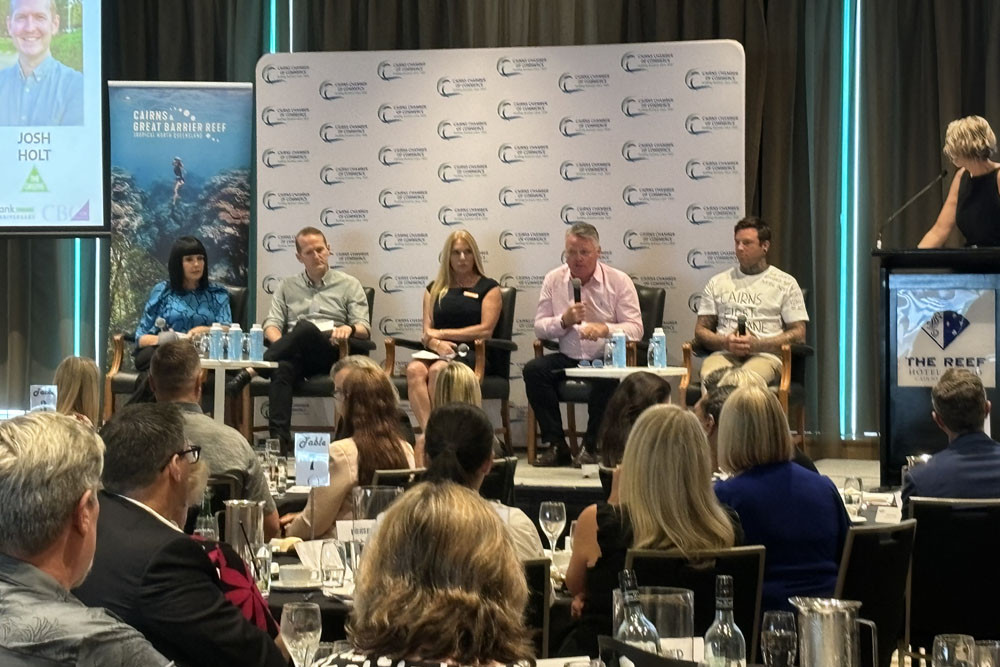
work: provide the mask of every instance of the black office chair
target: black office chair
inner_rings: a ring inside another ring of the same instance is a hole
[[[509,506],[514,505],[514,480],[518,459],[515,455],[502,458],[495,459],[491,470],[484,480],[480,488],[480,495],[485,498],[498,501]]]
[[[532,632],[537,658],[547,658],[549,654],[549,634],[551,586],[550,567],[552,562],[548,557],[522,561],[529,592],[528,604],[525,610],[525,625]]]
[[[996,602],[1000,597],[1000,571],[996,566],[996,554],[1000,552],[1000,499],[966,499],[911,497],[909,501],[909,515],[919,526],[913,548],[908,630],[908,643],[916,650],[923,648],[930,653],[935,635],[949,633],[967,634],[979,639],[1000,640],[1000,626],[996,621]]]
[[[269,430],[266,421],[260,426],[255,426],[252,408],[255,398],[269,396],[269,379],[256,375],[244,389],[241,398],[241,414],[239,430],[251,442],[254,433]],[[293,389],[293,397],[332,398],[334,386],[332,378],[327,373],[315,375],[301,380]],[[372,340],[352,338],[338,342],[340,358],[352,354],[368,355],[377,347]],[[293,430],[308,432],[335,432],[335,424],[323,424],[319,425],[296,425]],[[372,318],[375,288],[364,287],[369,309],[369,317]]]
[[[420,482],[426,470],[425,468],[415,468],[411,469],[394,469],[378,470],[374,471],[372,481],[372,486],[389,486],[398,487],[405,490]]]
[[[139,373],[135,370],[131,354],[126,354],[126,343],[136,344],[135,331],[115,333],[112,338],[112,348],[108,371],[105,376],[103,421],[108,421],[117,408],[117,395],[130,395],[134,392]],[[246,308],[249,290],[245,287],[226,286],[230,301],[230,307],[233,323],[239,323],[244,330],[248,328]],[[205,390],[210,396],[214,374],[210,374]]]
[[[629,549],[626,555],[625,567],[634,570],[637,579],[644,586],[669,586],[689,589],[694,592],[694,636],[702,636],[713,622],[715,613],[715,578],[719,573],[733,576],[734,596],[734,617],[737,625],[743,630],[749,649],[748,656],[756,655],[759,637],[759,625],[763,584],[765,549],[761,544],[695,553],[687,558],[675,552],[639,549]]]
[[[476,340],[473,345],[475,356],[475,372],[480,381],[482,400],[501,400],[501,427],[494,432],[503,435],[505,452],[508,456],[513,454],[511,433],[509,400],[510,392],[510,357],[512,352],[517,350],[517,344],[512,341],[517,290],[512,287],[500,287],[501,301],[501,311],[491,338]],[[384,341],[386,350],[385,369],[389,373],[402,400],[406,400],[408,396],[406,378],[394,375],[396,348],[401,347],[416,350],[424,350],[422,341],[399,337],[387,337]],[[496,373],[491,375],[486,375],[487,359]]]
[[[879,667],[889,667],[893,653],[905,631],[907,584],[917,522],[911,519],[898,524],[859,526],[851,526],[846,539],[834,597],[845,600],[855,600],[863,603],[859,615],[875,623],[878,635]],[[870,663],[871,650],[862,645],[861,656]]]
[[[640,341],[629,341],[627,349],[627,366],[646,365],[649,341],[654,329],[662,324],[665,307],[666,290],[659,288],[652,288],[635,284],[643,325],[643,335]],[[572,455],[576,456],[579,450],[579,439],[584,432],[577,430],[575,405],[579,403],[587,404],[590,397],[590,383],[584,380],[565,377],[557,385],[556,389],[560,403],[566,403],[567,425],[566,431]],[[526,425],[528,462],[534,464],[536,453],[538,435],[535,416],[529,405]],[[542,356],[545,349],[555,351],[559,349],[558,342],[536,339],[534,343],[534,355],[537,359]]]

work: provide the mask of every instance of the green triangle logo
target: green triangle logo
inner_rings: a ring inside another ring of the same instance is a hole
[[[24,184],[22,187],[21,192],[48,192],[48,189],[43,180],[37,168],[38,167],[33,167]]]

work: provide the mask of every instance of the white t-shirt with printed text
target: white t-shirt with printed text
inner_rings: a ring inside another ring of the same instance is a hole
[[[793,276],[771,266],[758,274],[750,275],[742,273],[738,267],[734,267],[712,277],[705,288],[698,307],[698,316],[717,316],[716,334],[727,335],[737,331],[738,316],[745,315],[747,332],[759,338],[768,338],[781,334],[787,324],[809,320],[801,290]]]

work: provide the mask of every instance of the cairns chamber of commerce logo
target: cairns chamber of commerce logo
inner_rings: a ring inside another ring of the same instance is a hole
[[[272,295],[279,284],[280,284],[281,278],[273,275],[266,275],[262,281],[262,288],[266,294]]]
[[[698,160],[692,159],[687,162],[685,166],[685,173],[690,180],[703,180],[711,177],[702,163]]]
[[[633,251],[646,249],[650,247],[643,242],[641,233],[630,229],[625,231],[622,241],[625,248]]]
[[[510,58],[506,57],[502,57],[497,60],[496,66],[497,72],[504,77],[508,77],[520,75],[521,73]]]
[[[397,325],[394,318],[387,316],[380,318],[378,328],[381,333],[386,336],[395,336],[403,332]]]
[[[715,70],[689,69],[686,73],[684,78],[685,86],[689,89],[694,91],[708,89],[718,86],[738,85],[740,78],[740,73],[735,70]]]
[[[401,246],[397,246],[395,240],[395,235],[390,232],[383,232],[379,235],[378,244],[384,250],[390,252],[402,249]]]
[[[512,57],[502,56],[497,60],[496,69],[500,76],[507,78],[520,75],[527,72],[534,72],[545,71],[547,68],[547,57]]]
[[[675,243],[675,233],[671,231],[661,231],[657,230],[649,231],[639,231],[632,229],[627,229],[624,233],[622,239],[623,246],[628,250],[633,251],[637,251],[649,249],[655,247],[673,246]]]
[[[269,253],[273,253],[280,252],[295,248],[294,236],[281,234],[267,233],[261,238],[261,245],[264,250]]]
[[[277,67],[273,65],[266,65],[261,72],[261,77],[267,84],[274,84],[284,82],[285,79],[281,76]]]
[[[734,250],[706,250],[695,248],[688,251],[686,259],[689,266],[695,269],[707,269],[722,265],[728,265],[736,263],[736,256]]]
[[[437,133],[440,138],[447,141],[457,139],[461,136],[456,131],[453,123],[448,120],[442,120],[437,127]]]
[[[394,73],[394,69],[392,65],[389,61],[382,61],[377,65],[376,72],[378,77],[384,81],[391,81],[401,78]]]
[[[334,185],[343,183],[343,180],[339,178],[335,167],[331,165],[324,165],[320,171],[320,181],[327,185]]]
[[[696,114],[689,114],[685,120],[685,130],[692,135],[698,135],[710,133],[712,131],[708,129],[707,130],[700,116]]]
[[[427,200],[427,190],[401,190],[383,189],[378,195],[377,199],[380,206],[386,209],[392,209],[413,204],[425,204]]]
[[[689,310],[693,313],[697,313],[699,309],[700,303],[703,296],[701,293],[694,293],[689,296],[688,300],[688,304]]]
[[[393,106],[389,104],[382,104],[378,107],[377,116],[382,123],[389,124],[399,122],[400,118],[396,114]]]
[[[261,113],[261,119],[264,124],[271,127],[284,124],[284,120],[281,120],[281,115],[277,110],[272,107],[265,107]]]
[[[324,123],[320,128],[319,133],[321,140],[327,143],[335,143],[343,140],[342,139],[337,131],[336,126],[332,123]]]
[[[487,221],[489,216],[489,209],[486,207],[466,207],[464,206],[454,207],[446,205],[439,208],[437,218],[440,224],[444,226],[451,226],[467,224],[474,222],[478,223]]]
[[[953,311],[940,311],[934,313],[931,317],[921,328],[926,335],[937,344],[942,351],[946,349],[970,326],[970,321],[960,313]]]

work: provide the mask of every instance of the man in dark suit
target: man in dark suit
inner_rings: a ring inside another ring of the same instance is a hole
[[[184,417],[177,406],[170,404],[135,404],[118,411],[101,433],[106,445],[96,552],[90,577],[74,592],[86,605],[107,608],[144,634],[159,652],[185,666],[239,665],[243,666],[286,667],[287,659],[282,645],[245,619],[240,610],[224,597],[216,569],[200,543],[181,532],[188,506],[200,502],[207,479],[207,467],[200,460],[200,449],[184,439]]]
[[[964,369],[949,369],[941,377],[932,391],[932,416],[936,424],[948,437],[948,447],[933,456],[927,463],[911,469],[904,483],[902,497],[904,508],[912,496],[956,498],[1000,498],[1000,444],[983,432],[985,419],[989,415],[991,404],[987,399],[981,380],[976,374]]]

